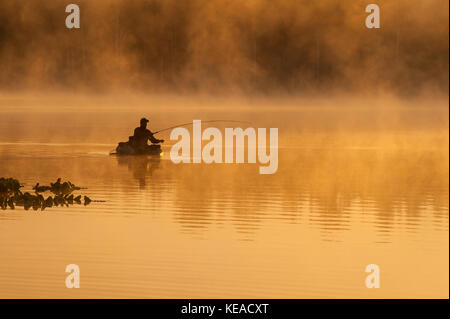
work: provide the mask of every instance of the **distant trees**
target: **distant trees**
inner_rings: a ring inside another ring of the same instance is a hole
[[[428,88],[448,92],[448,2],[435,0],[413,6],[406,0],[397,1],[395,5],[382,3],[382,28],[367,29],[366,23],[377,26],[376,7],[366,11],[369,0],[348,2],[327,0],[322,1],[296,0],[279,2],[259,0],[246,3],[236,0],[205,1],[201,0],[115,0],[106,2],[74,0],[81,10],[81,29],[76,29],[75,9],[65,14],[68,2],[46,0],[35,2],[12,0],[0,2],[0,89],[17,88],[80,88],[97,91],[124,88],[149,92],[180,92],[193,91],[263,93],[279,92],[294,93],[339,90],[371,90],[379,88],[405,94],[414,94]],[[63,26],[68,16],[72,30]]]

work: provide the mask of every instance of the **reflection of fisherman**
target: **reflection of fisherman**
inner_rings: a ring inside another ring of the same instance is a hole
[[[147,129],[147,123],[150,121],[143,117],[140,121],[140,127],[138,127],[134,130],[134,134],[132,138],[132,142],[133,148],[134,148],[139,151],[145,151],[149,149],[158,148],[160,148],[160,145],[154,145],[157,144],[162,143],[165,141],[163,140],[156,139],[151,131]],[[147,142],[149,139],[153,145],[148,145]]]
[[[126,166],[133,176],[139,183],[139,188],[144,189],[147,185],[148,181],[152,182],[152,176],[154,171],[160,169],[161,159],[159,156],[150,157],[134,156],[118,156],[117,159],[119,166]]]

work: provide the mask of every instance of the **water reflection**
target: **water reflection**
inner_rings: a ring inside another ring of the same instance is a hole
[[[436,230],[448,231],[448,155],[441,151],[429,152],[365,150],[300,150],[285,149],[280,152],[281,165],[278,173],[272,176],[262,176],[257,173],[257,168],[251,165],[212,165],[174,164],[168,159],[137,157],[117,157],[118,167],[126,167],[141,190],[147,189],[151,194],[152,205],[173,213],[173,218],[181,227],[182,232],[198,236],[209,229],[232,224],[236,232],[242,235],[242,239],[251,240],[256,232],[275,223],[300,224],[320,230],[322,239],[326,241],[340,241],[339,233],[350,231],[359,224],[367,225],[378,234],[378,242],[391,242],[391,233],[397,231],[413,233],[429,224]],[[126,178],[122,182],[125,192],[127,183]]]
[[[38,214],[20,209],[0,211],[0,297],[103,298],[316,298],[352,297],[357,298],[448,298],[449,157],[448,148],[448,101],[443,108],[433,109],[428,106],[396,108],[332,107],[322,108],[294,105],[290,111],[282,105],[264,108],[241,109],[240,104],[230,108],[228,104],[217,111],[205,108],[188,111],[182,100],[183,107],[168,109],[161,103],[148,103],[141,99],[139,108],[131,108],[128,100],[121,105],[107,102],[102,113],[82,112],[79,101],[72,101],[75,112],[51,113],[46,99],[38,103],[30,102],[30,112],[21,112],[3,113],[0,122],[0,176],[17,178],[25,184],[24,191],[31,191],[37,180],[45,185],[61,177],[88,188],[84,193],[91,198],[106,201],[66,208],[56,207]],[[234,165],[172,164],[167,153],[160,159],[133,157],[118,158],[107,155],[144,114],[153,114],[161,128],[192,120],[236,117],[254,122],[255,127],[280,127],[279,171],[273,176],[258,175],[258,165]],[[61,284],[65,265],[74,262],[80,265],[84,274],[83,288],[74,291]],[[370,263],[378,263],[385,274],[381,290],[366,289],[364,284],[365,266]],[[107,112],[112,106],[121,112]],[[56,111],[61,103],[54,102]]]
[[[138,182],[141,189],[145,189],[147,183],[147,179],[151,177],[155,171],[159,169],[160,167],[161,160],[160,156],[148,156],[144,155],[138,156],[120,156],[116,155],[117,162],[119,166],[126,166],[133,176]]]
[[[391,275],[379,297],[414,297],[443,295],[448,293],[448,151],[324,149],[281,149],[279,171],[271,176],[259,175],[257,165],[215,165],[173,164],[168,158],[114,157],[108,155],[109,147],[86,146],[82,154],[71,152],[72,146],[22,146],[0,145],[0,176],[14,176],[25,183],[25,190],[31,190],[37,180],[46,184],[61,176],[87,188],[86,195],[106,202],[66,208],[56,207],[39,215],[22,210],[0,211],[0,240],[5,244],[0,247],[0,296],[61,297],[69,293],[60,283],[61,263],[79,262],[90,275],[79,297],[227,297],[340,297],[371,297],[360,280],[366,264],[376,261]],[[426,272],[423,277],[417,278],[416,267]]]

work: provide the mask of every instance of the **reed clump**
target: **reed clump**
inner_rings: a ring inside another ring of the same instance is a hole
[[[84,189],[75,185],[69,181],[64,182],[59,178],[48,186],[37,183],[32,189],[34,190],[34,194],[29,192],[22,192],[21,189],[23,186],[17,179],[11,178],[6,178],[0,177],[0,207],[2,210],[11,209],[15,209],[16,206],[22,206],[26,210],[32,209],[36,211],[52,207],[64,206],[69,207],[70,205],[79,204],[89,205],[92,201],[89,197],[80,195],[74,196],[73,191]],[[42,193],[50,192],[54,194],[46,197]]]

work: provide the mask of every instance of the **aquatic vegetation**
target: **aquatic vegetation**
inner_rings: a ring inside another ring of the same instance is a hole
[[[22,206],[26,210],[32,209],[36,211],[39,210],[44,210],[51,207],[66,206],[77,204],[82,204],[82,195],[74,196],[73,192],[82,188],[75,185],[69,181],[63,183],[60,177],[56,182],[49,185],[51,186],[42,186],[38,183],[32,188],[35,192],[35,194],[28,192],[23,192],[20,190],[23,186],[18,180],[11,178],[0,178],[0,207],[2,210],[13,209],[18,206]],[[90,204],[93,201],[88,197],[84,195],[83,200],[85,206]],[[53,198],[51,195],[46,198],[40,193],[44,193],[48,191],[54,194]]]
[[[52,188],[49,186],[40,186],[38,182],[33,188],[36,192],[43,192],[48,191]]]
[[[11,178],[5,178],[1,177],[0,180],[0,194],[15,194],[19,192],[22,186],[18,180]]]
[[[65,182],[61,182],[61,178],[58,178],[56,182],[54,183],[50,183],[50,186],[41,186],[38,182],[33,188],[37,194],[38,193],[49,191],[57,195],[62,195],[71,194],[73,191],[83,189],[80,187],[76,186],[72,183],[69,181]]]

